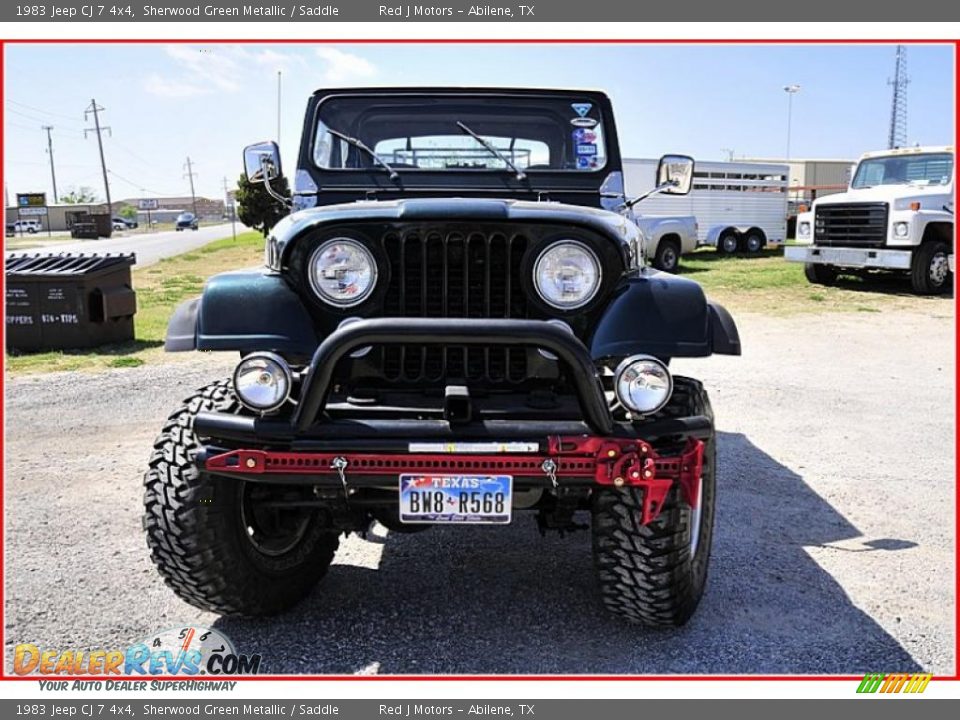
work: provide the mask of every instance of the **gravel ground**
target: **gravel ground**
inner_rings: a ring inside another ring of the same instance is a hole
[[[627,626],[605,615],[594,587],[588,533],[540,538],[529,515],[507,528],[462,528],[344,541],[332,571],[307,601],[285,616],[265,621],[225,620],[183,604],[163,585],[148,558],[140,527],[141,476],[157,428],[182,397],[225,372],[233,358],[195,355],[191,361],[90,374],[64,373],[11,379],[7,385],[6,484],[6,656],[18,641],[60,648],[120,647],[159,629],[192,622],[217,627],[243,652],[262,652],[267,673],[851,673],[925,670],[937,673],[954,672],[955,610],[954,348],[950,302],[944,301],[940,316],[866,313],[780,318],[740,316],[745,356],[676,362],[676,369],[703,377],[712,395],[721,433],[717,531],[707,593],[693,621],[678,631],[655,631]]]

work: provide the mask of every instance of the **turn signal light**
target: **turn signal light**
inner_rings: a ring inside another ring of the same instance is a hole
[[[919,211],[921,207],[921,203],[919,202],[911,202],[910,205],[910,209],[913,211]]]

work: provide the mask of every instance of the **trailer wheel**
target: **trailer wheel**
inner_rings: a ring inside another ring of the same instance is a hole
[[[806,263],[804,269],[804,273],[807,279],[810,283],[828,286],[834,284],[838,275],[838,270],[834,266],[812,263]]]
[[[718,251],[724,254],[729,255],[735,254],[740,249],[740,237],[736,230],[728,228],[720,234],[717,244]]]
[[[947,243],[940,241],[924,242],[919,249],[913,254],[911,265],[911,284],[914,291],[919,294],[930,295],[946,292],[952,285],[952,276],[950,272],[948,259],[949,249]]]
[[[747,233],[744,239],[744,247],[747,252],[753,254],[759,253],[766,243],[766,237],[762,230],[758,228],[751,228]]]
[[[671,239],[663,239],[658,245],[653,263],[654,267],[660,270],[671,273],[675,273],[679,265],[681,251],[679,243],[675,240]]]

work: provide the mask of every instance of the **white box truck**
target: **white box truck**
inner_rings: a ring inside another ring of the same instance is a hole
[[[868,152],[861,157],[852,175],[848,191],[817,199],[810,210],[797,216],[797,245],[785,249],[786,260],[805,263],[805,275],[811,283],[832,284],[841,273],[864,273],[872,269],[909,273],[914,292],[933,295],[951,289],[954,264],[954,149],[949,146],[931,146]]]
[[[745,252],[756,253],[765,247],[782,244],[786,238],[788,166],[783,164],[706,161],[697,160],[692,189],[688,195],[658,195],[645,200],[642,209],[644,217],[693,215],[697,222],[697,244],[713,246],[723,253]],[[627,196],[637,196],[653,188],[657,159],[624,159],[624,183]]]

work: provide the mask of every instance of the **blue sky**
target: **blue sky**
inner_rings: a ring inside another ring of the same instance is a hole
[[[104,194],[95,139],[83,137],[83,111],[93,97],[106,109],[101,122],[113,129],[104,141],[113,198],[188,194],[183,165],[188,154],[195,165],[198,194],[221,197],[223,176],[235,179],[241,170],[241,149],[246,143],[277,136],[276,72],[283,70],[281,150],[288,173],[293,167],[306,99],[315,88],[351,85],[525,85],[602,88],[613,97],[625,157],[654,157],[667,152],[683,152],[704,160],[725,158],[729,148],[739,156],[782,157],[786,149],[787,83],[803,86],[793,104],[792,156],[848,159],[886,145],[894,46],[390,45],[29,45],[7,46],[5,103],[5,183],[10,193],[51,189],[43,124],[52,125],[59,192],[85,184]],[[953,52],[951,47],[909,46],[909,141],[927,144],[953,144]]]

